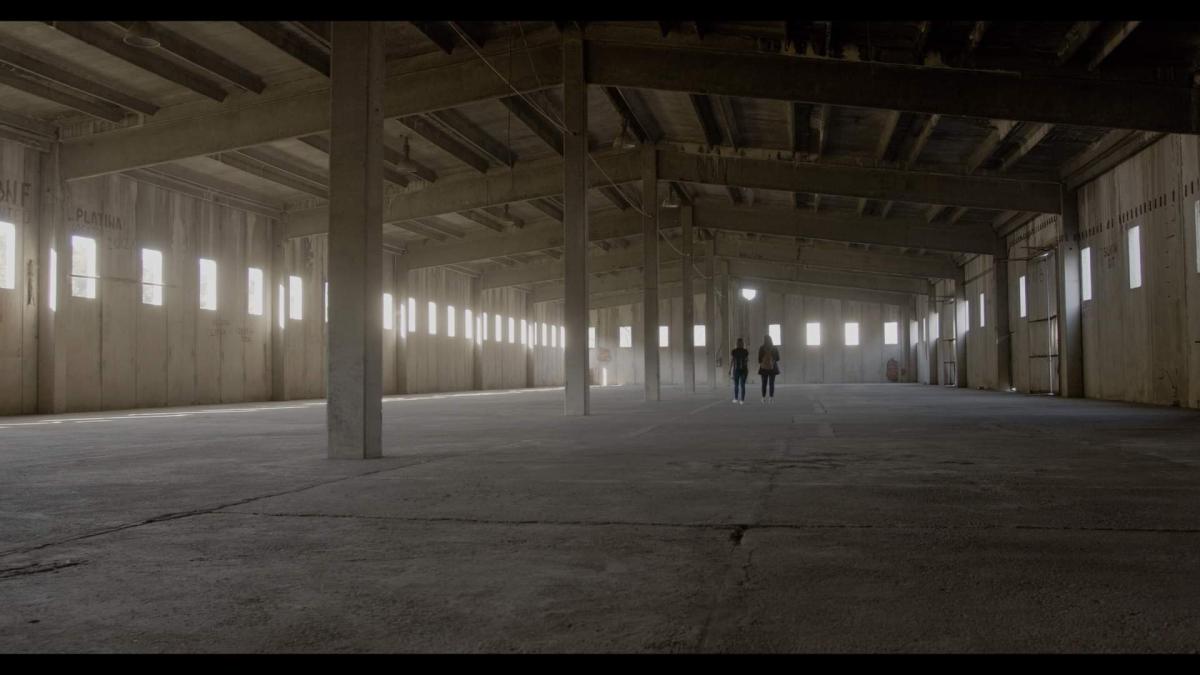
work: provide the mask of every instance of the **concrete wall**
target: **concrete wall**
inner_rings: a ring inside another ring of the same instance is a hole
[[[13,224],[16,236],[14,256],[16,264],[13,289],[0,289],[0,415],[36,412],[38,406],[37,353],[37,329],[39,298],[37,279],[39,252],[39,153],[14,143],[0,140],[0,221]]]

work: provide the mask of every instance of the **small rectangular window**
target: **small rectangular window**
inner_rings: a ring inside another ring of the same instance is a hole
[[[277,305],[275,312],[278,319],[278,324],[281,329],[285,327],[285,303],[286,301],[285,288],[283,284],[278,284]]]
[[[16,231],[14,223],[0,222],[0,289],[15,289],[16,273]]]
[[[51,311],[56,311],[57,300],[57,257],[56,250],[52,248],[49,251],[49,270],[48,293],[48,306]]]
[[[538,322],[531,322],[530,329],[530,346],[538,346]]]
[[[487,341],[489,334],[489,329],[488,314],[485,312],[481,314],[481,330],[477,333],[481,341]]]
[[[329,282],[325,281],[323,284],[323,321],[328,324],[329,314]]]
[[[407,339],[407,313],[405,304],[401,303],[399,307],[399,336],[403,339]]]
[[[859,324],[856,322],[847,322],[844,329],[845,333],[845,346],[859,346]]]
[[[98,270],[97,263],[97,249],[95,239],[78,236],[72,236],[72,265],[71,269],[72,297],[95,298],[96,294]]]
[[[669,326],[663,325],[659,325],[659,334],[658,338],[659,342],[659,347],[669,347]]]
[[[1128,232],[1129,288],[1134,289],[1141,287],[1142,283],[1141,268],[1140,235],[1140,226],[1132,226]]]
[[[933,312],[931,323],[929,329],[929,336],[931,340],[935,340],[939,338],[940,330],[940,318],[938,312]]]
[[[200,309],[214,312],[217,308],[217,266],[214,260],[200,258],[199,263],[199,293]]]
[[[1019,317],[1023,318],[1027,317],[1026,281],[1026,277],[1022,274],[1019,278]]]
[[[821,337],[820,322],[810,322],[806,324],[806,346],[821,346]]]
[[[961,318],[963,322],[962,331],[964,333],[969,332],[970,328],[969,322],[971,315],[971,310],[969,300],[966,300],[962,309],[962,314],[956,315],[956,329],[958,320]]]
[[[519,336],[520,340],[520,344],[527,345],[528,343],[527,335],[528,331],[528,324],[526,319],[520,319],[520,331]]]
[[[550,347],[557,347],[557,334],[558,336],[557,326],[552,325],[550,328]]]
[[[619,348],[632,348],[632,326],[619,326]]]
[[[142,304],[161,306],[163,302],[163,257],[160,251],[142,248]]]
[[[456,337],[456,320],[455,307],[451,305],[447,305],[446,316],[446,335],[449,337]]]
[[[771,338],[772,342],[775,346],[782,346],[781,333],[781,324],[769,324],[768,329],[768,334]]]
[[[706,332],[705,325],[700,325],[694,325],[693,332],[693,342],[695,347],[706,347]]]
[[[1092,299],[1092,246],[1085,246],[1083,250],[1079,252],[1079,280],[1082,291],[1082,297],[1085,301]]]
[[[503,316],[498,314],[494,316],[494,333],[493,338],[495,342],[503,342]]]
[[[588,327],[588,345],[589,349],[596,349],[596,331],[595,327]]]
[[[898,345],[898,322],[884,322],[884,345]]]
[[[565,326],[559,326],[559,347],[565,350],[566,336]]]
[[[393,304],[393,296],[389,293],[384,293],[382,301],[382,321],[384,330],[392,330],[394,327]]]
[[[507,324],[508,332],[507,330],[508,342],[511,344],[515,344],[515,321],[514,317],[509,316],[507,320]]]
[[[910,331],[909,339],[910,341],[910,345],[915,346],[918,342],[919,335],[918,334],[919,327],[917,322],[914,320],[912,320],[909,327]]]
[[[262,269],[251,267],[248,270],[247,293],[247,310],[249,315],[259,316],[263,315],[264,307],[264,274]]]
[[[432,301],[428,301],[427,306],[428,335],[437,335],[437,304]]]
[[[472,310],[468,309],[464,309],[464,337],[469,341],[474,338],[473,332],[474,326]]]
[[[407,302],[408,306],[408,332],[413,333],[417,330],[417,315],[415,298],[409,297]]]
[[[290,275],[288,283],[288,317],[292,320],[303,320],[303,281],[301,277],[294,275]]]
[[[985,293],[979,293],[979,324],[980,328],[985,327],[986,323],[985,297]]]

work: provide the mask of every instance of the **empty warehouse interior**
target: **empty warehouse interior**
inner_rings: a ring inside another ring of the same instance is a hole
[[[0,652],[1196,652],[1200,647],[1200,453],[1200,21],[400,21],[0,21]],[[744,363],[748,382],[741,402],[732,377]]]

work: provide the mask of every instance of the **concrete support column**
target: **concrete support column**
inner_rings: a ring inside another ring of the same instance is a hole
[[[929,285],[928,304],[926,315],[928,327],[926,335],[927,363],[929,371],[929,385],[939,385],[941,367],[939,351],[939,343],[941,339],[940,320],[940,306],[936,291],[936,284],[932,283]],[[935,334],[938,338],[932,338]]]
[[[483,390],[483,329],[482,294],[481,279],[477,277],[470,279],[469,284],[470,301],[475,325],[473,329],[474,339],[472,345],[472,389],[477,390]]]
[[[407,370],[409,336],[408,326],[412,319],[407,316],[407,299],[409,295],[409,268],[407,257],[403,255],[396,259],[394,270],[394,285],[396,302],[402,307],[406,317],[404,331],[400,331],[401,326],[397,323],[397,337],[395,349],[395,373],[398,394],[409,394]]]
[[[329,458],[376,458],[381,456],[382,336],[382,184],[384,37],[384,22],[332,21],[331,78],[332,82],[330,176],[328,373],[327,412]]]
[[[38,278],[38,288],[46,290],[36,294],[38,302],[38,413],[53,414],[66,412],[68,403],[67,361],[68,355],[66,336],[69,330],[70,272],[71,259],[70,234],[65,222],[64,209],[67,188],[61,179],[59,168],[60,143],[55,143],[52,152],[42,156],[40,171],[39,219],[38,254],[41,266]],[[54,310],[50,309],[52,286],[54,290]],[[52,251],[54,260],[51,265]]]
[[[1062,190],[1062,238],[1057,245],[1056,256],[1058,271],[1057,297],[1058,317],[1060,395],[1071,397],[1084,397],[1082,323],[1078,197],[1075,190]]]
[[[523,335],[518,337],[518,345],[524,339],[524,349],[526,366],[525,387],[530,388],[535,387],[535,354],[530,337],[533,330],[534,302],[532,293],[527,293],[524,305],[524,313],[526,324],[526,329]],[[586,347],[586,329],[583,338]],[[516,326],[521,327],[519,318]]]
[[[970,322],[969,311],[967,307],[965,272],[965,267],[960,267],[955,283],[954,323],[955,329],[955,360],[956,370],[955,387],[964,388],[968,387],[967,338]]]
[[[588,138],[587,95],[582,34],[577,25],[572,24],[563,31],[563,74],[564,114],[567,131],[564,135],[564,231],[565,254],[564,324],[567,337],[564,352],[565,399],[564,411],[566,415],[589,415],[588,353],[587,342],[589,282],[587,254],[589,241],[587,209]]]
[[[993,274],[995,318],[997,381],[996,388],[1001,391],[1007,391],[1012,387],[1011,366],[1011,343],[1009,293],[1009,270],[1007,237],[997,235],[993,263]]]
[[[715,390],[716,386],[718,369],[716,360],[717,348],[715,341],[715,309],[716,305],[715,292],[716,287],[715,242],[709,240],[706,259],[705,300],[705,357],[708,386],[709,390]]]
[[[659,300],[658,294],[659,260],[658,216],[659,204],[657,189],[657,155],[654,146],[643,145],[642,152],[643,253],[643,332],[644,392],[646,401],[660,401],[660,373],[657,335]]]
[[[684,206],[679,209],[682,234],[681,278],[682,318],[683,329],[682,342],[683,351],[684,391],[689,394],[695,392],[695,364],[694,327],[693,252],[694,245],[693,220],[693,210],[691,206]]]
[[[717,298],[720,329],[717,334],[719,342],[716,362],[717,380],[723,382],[727,381],[728,365],[724,360],[725,355],[731,354],[732,350],[730,320],[730,304],[731,300],[729,278],[729,264],[727,260],[719,260],[720,275]],[[715,249],[715,239],[713,243]]]
[[[902,344],[902,371],[899,378],[899,382],[908,382],[912,380],[913,371],[912,364],[912,360],[910,318],[912,310],[910,300],[908,304],[902,305],[900,309],[899,327],[898,336]]]
[[[275,221],[271,228],[272,249],[271,254],[270,283],[264,291],[267,297],[271,318],[271,398],[275,401],[287,401],[286,382],[286,351],[283,325],[286,318],[286,302],[282,300],[286,295],[287,268],[286,253],[287,238],[286,233],[287,221]],[[280,289],[286,289],[281,294]]]

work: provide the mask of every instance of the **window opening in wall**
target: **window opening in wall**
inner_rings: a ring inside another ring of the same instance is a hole
[[[200,258],[199,263],[199,279],[200,309],[214,312],[217,308],[217,266],[214,260]]]
[[[918,342],[919,335],[918,334],[918,323],[913,319],[910,323],[910,327],[909,340],[910,346],[915,346]]]
[[[559,347],[565,350],[566,335],[565,326],[559,326]]]
[[[608,386],[608,375],[607,368],[603,366],[602,371],[602,381],[601,386]]]
[[[48,306],[51,311],[56,311],[57,300],[57,257],[56,250],[52,248],[49,251],[49,269],[48,292]]]
[[[384,330],[391,330],[394,328],[393,305],[393,298],[392,294],[384,292],[383,297],[383,302],[382,307],[383,315],[383,326]]]
[[[619,348],[632,348],[632,326],[619,326]]]
[[[303,283],[301,277],[292,275],[289,278],[288,318],[292,320],[303,320]]]
[[[480,315],[481,327],[482,330],[477,332],[477,334],[482,342],[488,340],[489,331],[488,314],[484,312]]]
[[[541,325],[541,336],[540,345],[544,346],[548,345],[547,330],[547,324],[543,322]]]
[[[493,338],[495,342],[502,342],[503,338],[503,316],[498,314],[494,316],[494,334]]]
[[[749,288],[744,288],[740,291],[742,296],[746,301],[751,301],[755,299],[757,295],[757,290]]]
[[[898,322],[884,322],[884,345],[898,345]]]
[[[1141,265],[1140,238],[1140,226],[1132,226],[1128,232],[1129,285],[1130,289],[1140,288],[1142,284]]]
[[[810,322],[806,324],[806,346],[820,346],[821,342],[821,337],[820,322]]]
[[[248,270],[247,295],[247,308],[248,314],[256,316],[262,316],[264,309],[264,274],[262,269],[251,267]]]
[[[1026,277],[1022,274],[1019,278],[1019,317],[1024,319],[1027,315],[1026,284]]]
[[[91,298],[96,298],[97,258],[97,249],[95,239],[78,236],[72,236],[72,265],[71,269],[72,297]]]
[[[161,306],[163,302],[163,260],[162,253],[157,250],[142,248],[142,304]]]
[[[962,331],[965,335],[970,329],[969,319],[970,321],[971,312],[969,300],[964,300],[964,304],[961,314],[956,314],[955,319],[957,328],[957,321],[962,320],[963,322],[963,329]]]
[[[550,329],[550,347],[557,347],[557,336],[558,332],[557,330],[557,326],[551,324]]]
[[[286,294],[284,284],[279,284],[277,288],[277,306],[275,310],[275,313],[278,318],[277,322],[280,329],[285,328],[285,312]]]
[[[437,335],[437,306],[436,302],[428,301],[427,306],[428,335]]]
[[[928,334],[931,340],[939,339],[940,333],[940,317],[938,312],[933,312],[932,319],[929,327]]]
[[[1092,280],[1090,258],[1091,260],[1090,247],[1086,247],[1081,250],[1081,293],[1082,301],[1090,301],[1092,298]]]
[[[14,223],[0,222],[0,289],[15,289],[16,271],[16,231]]]
[[[594,326],[588,328],[588,345],[589,349],[596,349],[596,330]]]
[[[407,339],[407,313],[405,304],[401,303],[399,307],[399,336],[403,339]]]
[[[531,347],[538,345],[538,322],[534,321],[535,322],[531,322],[530,327],[529,343]]]
[[[474,339],[473,330],[473,317],[472,310],[468,309],[464,309],[464,336],[468,341]]]
[[[520,329],[519,334],[520,340],[520,344],[524,345],[528,345],[527,335],[528,331],[527,320],[522,318],[520,321]]]
[[[449,337],[456,337],[456,322],[455,307],[451,305],[447,305],[446,312],[446,335]]]
[[[695,347],[706,347],[706,330],[705,325],[701,324],[693,326],[693,342]]]
[[[328,324],[329,302],[329,282],[325,281],[323,284],[323,321]]]
[[[509,316],[507,320],[507,329],[508,342],[511,344],[515,344],[515,321],[514,317]]]
[[[859,324],[856,322],[847,322],[844,327],[845,337],[845,346],[859,346]]]
[[[986,326],[985,296],[984,293],[979,293],[979,327],[982,328]]]
[[[769,324],[768,329],[768,333],[774,345],[778,346],[782,346],[781,331],[781,324]]]
[[[415,298],[409,297],[407,302],[408,306],[408,333],[414,333],[417,329],[417,314]]]
[[[659,343],[659,347],[669,347],[669,326],[664,325],[660,325],[658,339]]]

